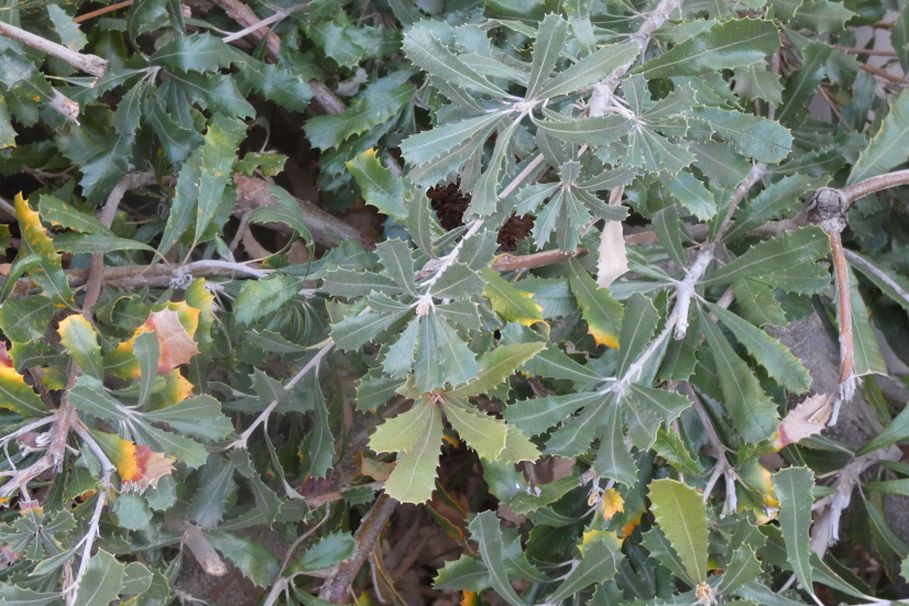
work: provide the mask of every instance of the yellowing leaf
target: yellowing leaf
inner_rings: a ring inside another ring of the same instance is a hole
[[[77,313],[69,316],[60,321],[57,331],[63,345],[71,357],[76,361],[83,372],[99,379],[103,377],[103,366],[101,356],[101,349],[98,343],[97,333],[89,321],[81,314]]]
[[[199,352],[198,346],[192,337],[198,326],[201,311],[184,303],[169,303],[169,307],[163,310],[150,313],[144,324],[137,329],[129,340],[121,343],[106,361],[109,368],[119,376],[126,378],[136,378],[140,376],[139,365],[133,354],[133,344],[138,336],[146,332],[154,332],[159,344],[158,374],[167,374],[179,366],[188,363],[191,358]],[[170,309],[171,304],[177,309]]]
[[[24,417],[40,416],[48,413],[41,399],[30,386],[26,384],[23,376],[16,371],[13,367],[0,364],[0,408],[14,412]]]
[[[599,288],[583,266],[575,259],[571,259],[569,263],[569,271],[568,275],[570,288],[575,297],[583,318],[588,323],[588,331],[598,345],[603,345],[615,349],[620,348],[619,333],[623,312],[623,306],[613,299],[607,289]]]
[[[611,488],[603,493],[602,500],[602,513],[604,520],[610,520],[616,513],[620,513],[624,511],[624,502],[620,494],[615,488]]]
[[[597,542],[602,541],[613,544],[617,549],[621,549],[622,542],[617,535],[613,532],[597,529],[592,529],[590,530],[586,530],[582,535],[582,539],[579,545],[579,549],[582,555],[584,554],[586,548],[590,545]]]
[[[22,241],[20,255],[24,257],[30,254],[34,254],[40,257],[41,261],[35,268],[29,271],[29,275],[42,289],[47,296],[60,302],[69,305],[73,303],[73,293],[68,284],[67,278],[62,268],[61,256],[56,251],[51,240],[40,221],[39,213],[31,209],[21,193],[15,196],[16,216],[22,232]]]
[[[197,342],[201,351],[206,351],[211,343],[211,328],[214,322],[215,317],[214,312],[214,295],[208,290],[205,279],[199,278],[194,281],[185,292],[185,300],[187,304],[199,310],[198,327],[195,331],[190,333]]]
[[[779,507],[779,502],[776,495],[772,479],[772,474],[756,458],[752,458],[739,467],[739,475],[742,480],[747,486],[755,491],[760,495],[764,505],[768,507],[775,508]]]
[[[142,493],[149,487],[154,488],[161,477],[172,474],[175,460],[162,453],[155,452],[145,445],[138,445],[115,434],[100,432],[92,432],[104,452],[115,466],[122,482],[122,492],[131,492]]]
[[[482,293],[490,302],[493,309],[507,322],[517,322],[525,326],[530,326],[537,322],[543,321],[543,308],[533,300],[532,293],[519,289],[510,282],[502,278],[499,273],[491,269],[483,271],[483,278],[487,282]]]
[[[191,337],[187,329],[181,321],[178,313],[170,309],[150,313],[145,325],[155,332],[158,339],[160,354],[158,372],[162,374],[168,372],[181,365],[188,363],[191,358],[199,352],[197,344]],[[198,310],[187,307],[187,309],[195,310],[195,314],[189,314],[193,319],[192,329],[194,332],[198,322]]]

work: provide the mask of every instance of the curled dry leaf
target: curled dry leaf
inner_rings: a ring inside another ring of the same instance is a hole
[[[606,221],[603,227],[598,252],[598,258],[597,285],[602,288],[606,288],[628,271],[627,255],[622,225],[621,221]],[[624,187],[618,187],[610,193],[609,206],[615,206],[619,204],[624,193]]]
[[[170,309],[165,309],[157,312],[151,312],[143,327],[154,332],[158,341],[160,354],[158,369],[159,374],[166,374],[181,365],[188,363],[191,358],[199,352],[197,344],[181,323],[178,313]]]
[[[122,482],[122,491],[142,494],[150,487],[155,488],[161,477],[172,474],[174,467],[174,459],[162,453],[152,451],[148,445],[139,445],[129,440],[122,438],[115,434],[98,432],[94,434],[101,447],[110,458],[115,467]]]
[[[831,414],[830,397],[826,394],[817,394],[807,398],[790,411],[781,422],[775,445],[779,448],[796,443],[806,438],[820,433],[826,426]]]

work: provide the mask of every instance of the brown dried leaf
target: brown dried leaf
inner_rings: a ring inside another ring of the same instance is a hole
[[[178,313],[168,308],[157,312],[151,312],[145,323],[145,327],[154,332],[158,340],[160,353],[158,370],[159,374],[168,373],[180,365],[188,363],[192,357],[199,352],[197,344],[186,330],[180,321]]]
[[[805,399],[787,414],[781,422],[776,444],[780,448],[800,441],[808,437],[821,433],[830,417],[832,410],[828,394],[816,394]]]

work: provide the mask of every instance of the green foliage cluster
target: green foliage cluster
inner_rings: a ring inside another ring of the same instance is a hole
[[[0,291],[0,500],[0,604],[170,605],[193,556],[211,576],[233,567],[259,589],[264,603],[321,604],[366,591],[372,578],[345,573],[371,561],[386,499],[426,506],[461,549],[436,575],[434,589],[507,604],[713,604],[882,603],[906,588],[909,529],[883,515],[884,500],[909,496],[909,470],[897,445],[909,441],[909,411],[885,397],[877,380],[907,373],[907,193],[895,188],[846,200],[845,232],[803,206],[814,191],[846,193],[884,176],[899,186],[909,147],[909,94],[896,68],[909,69],[909,12],[902,1],[854,0],[410,0],[275,2],[136,0],[126,5],[0,1],[0,163],[4,245],[11,256]],[[839,386],[819,387],[817,362],[798,358],[777,336],[809,316],[820,316],[841,348]],[[857,446],[821,431],[856,404],[856,386],[874,438]],[[298,153],[311,160],[320,206],[298,201],[284,167]],[[859,47],[863,28],[891,40],[884,73]],[[532,221],[513,247],[502,248],[502,232]],[[440,205],[460,204],[457,226],[441,221]],[[7,34],[7,24],[31,33],[57,50]],[[337,217],[357,213],[371,221],[360,233]],[[462,494],[464,474],[478,475],[482,493]],[[73,57],[95,56],[104,66],[88,74]],[[470,454],[468,469],[449,472],[457,452]],[[255,538],[264,529],[283,547],[276,552]]]

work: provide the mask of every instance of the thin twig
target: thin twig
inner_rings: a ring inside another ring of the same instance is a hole
[[[225,11],[229,17],[244,27],[241,31],[223,38],[224,42],[228,43],[252,34],[258,41],[266,37],[266,48],[271,59],[277,61],[280,55],[281,39],[267,27],[271,24],[284,18],[291,12],[287,9],[281,9],[265,19],[260,19],[251,8],[239,0],[214,0],[215,4]],[[306,4],[295,9],[306,7]]]
[[[709,484],[710,489],[720,475],[724,477],[726,488],[725,511],[733,514],[737,509],[737,497],[735,491],[735,481],[736,477],[734,469],[729,463],[726,454],[728,449],[717,432],[709,415],[699,395],[692,385],[686,381],[682,384],[689,395],[692,402],[692,406],[707,434],[716,463]],[[711,490],[705,487],[704,494],[705,503],[709,497]]]
[[[844,199],[845,206],[849,206],[854,201],[870,194],[890,188],[909,184],[909,169],[906,169],[875,176],[842,188],[840,191]]]
[[[842,404],[850,402],[855,392],[857,378],[855,374],[854,359],[854,346],[850,279],[840,232],[831,230],[828,234],[830,242],[836,285],[840,354],[839,388],[834,400],[832,412],[829,422],[831,426],[837,423],[839,411]]]
[[[748,174],[738,185],[735,190],[722,223],[717,231],[713,241],[717,242],[721,240],[731,225],[733,216],[738,207],[749,191],[763,176],[766,170],[766,165],[762,163],[756,163],[752,167]]]
[[[860,55],[874,56],[895,57],[897,56],[896,52],[891,49],[870,49],[838,45],[833,47],[843,52]]]
[[[98,499],[95,504],[87,533],[83,537],[83,549],[79,567],[71,585],[65,590],[67,606],[71,606],[75,601],[79,587],[87,571],[91,557],[91,552],[95,539],[99,533],[101,514],[107,502],[110,488],[110,479],[115,467],[100,447],[95,439],[77,418],[71,427],[75,432],[92,451],[101,463],[102,467],[102,473],[99,481],[100,489],[96,492]]]
[[[882,69],[866,64],[862,64],[861,67],[862,70],[889,81],[894,84],[898,84],[905,85],[909,84],[909,80],[897,75],[892,74]]]
[[[320,348],[312,358],[303,367],[300,371],[283,386],[284,391],[290,392],[310,371],[317,371],[321,361],[333,348],[334,344],[333,340],[329,338],[322,343]],[[280,398],[275,398],[256,418],[245,431],[241,434],[239,438],[228,446],[229,449],[240,448],[246,448],[247,442],[250,437],[260,425],[267,425],[268,418],[280,402]]]
[[[585,256],[588,252],[586,248],[580,247],[573,251],[562,251],[557,249],[547,250],[525,255],[516,255],[508,253],[501,254],[493,261],[492,268],[497,271],[504,272],[523,270],[548,266],[564,262],[572,258],[579,258]]]
[[[100,222],[106,228],[110,228],[120,203],[127,191],[154,184],[156,180],[154,173],[130,173],[124,176],[111,190],[102,209],[100,216]],[[90,268],[88,274],[86,292],[83,300],[82,313],[91,321],[90,314],[100,295],[104,276],[104,252],[97,252],[92,254]]]
[[[845,256],[850,263],[861,268],[867,272],[872,274],[891,289],[902,299],[904,306],[909,307],[909,293],[900,285],[891,278],[888,274],[864,257],[852,251],[844,250]]]
[[[333,603],[346,603],[354,579],[378,540],[389,519],[399,503],[385,493],[378,498],[362,521],[354,536],[356,547],[353,555],[333,569],[328,578],[323,582],[318,598]]]
[[[74,17],[73,21],[78,24],[97,17],[113,12],[122,8],[127,8],[133,4],[133,0],[125,0]]]
[[[228,569],[227,565],[211,544],[205,537],[198,526],[191,524],[187,524],[182,537],[182,544],[187,547],[206,574],[215,577],[221,577],[228,573]]]
[[[107,69],[108,63],[105,59],[95,55],[76,52],[62,45],[31,33],[25,30],[0,20],[0,35],[7,37],[59,59],[80,70],[97,77],[103,76]]]

